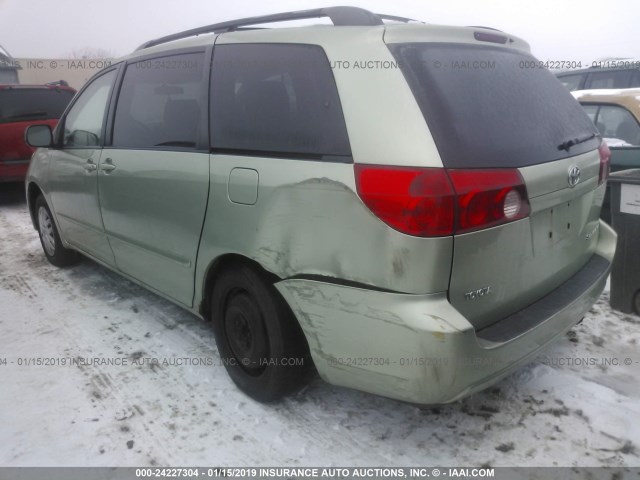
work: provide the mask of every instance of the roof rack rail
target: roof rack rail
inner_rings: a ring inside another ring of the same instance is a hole
[[[373,13],[365,9],[355,7],[339,6],[280,13],[233,20],[196,28],[166,36],[146,42],[135,50],[140,50],[172,41],[208,33],[220,33],[240,30],[247,26],[295,20],[328,17],[335,26],[375,26],[384,24],[383,20],[390,20],[404,22],[415,21],[408,18]]]
[[[424,22],[414,19],[410,18],[391,15],[385,14],[374,14],[377,16],[382,20],[388,20],[400,22],[404,23],[415,22],[423,23]]]
[[[484,26],[478,25],[474,25],[470,26],[467,26],[467,28],[481,28],[489,30],[491,30],[499,32],[504,33],[503,31],[496,28]]]

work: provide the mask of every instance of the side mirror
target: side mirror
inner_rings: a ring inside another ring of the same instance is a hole
[[[26,144],[32,147],[48,147],[52,146],[53,140],[52,133],[51,129],[49,125],[33,125],[28,127],[25,132],[25,140]]]

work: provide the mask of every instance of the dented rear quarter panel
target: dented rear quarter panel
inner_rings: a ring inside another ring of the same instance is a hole
[[[204,279],[213,261],[222,255],[232,253],[250,258],[281,279],[302,275],[316,275],[355,282],[388,290],[411,293],[441,292],[446,290],[451,266],[452,238],[419,238],[405,235],[392,229],[375,217],[362,202],[356,192],[353,164],[346,164],[217,155],[211,155],[211,183],[208,209],[203,231],[196,276],[198,282],[197,291],[204,293]],[[231,170],[239,167],[258,171],[258,197],[255,205],[246,205],[232,202],[229,197],[228,182]]]

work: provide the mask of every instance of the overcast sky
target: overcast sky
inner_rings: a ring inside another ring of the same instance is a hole
[[[438,24],[491,26],[522,37],[530,43],[533,53],[541,60],[564,60],[588,62],[605,57],[632,57],[640,60],[640,0],[611,0],[607,2],[592,0],[453,0],[437,1],[397,0],[393,3],[380,0],[297,0],[242,0],[233,2],[209,0],[0,0],[0,42],[15,58],[38,57],[52,58],[69,56],[73,51],[87,48],[107,50],[115,56],[125,55],[147,40],[186,29],[235,18],[340,4],[359,6],[378,12],[400,15]]]

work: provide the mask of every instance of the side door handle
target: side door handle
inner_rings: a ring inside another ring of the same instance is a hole
[[[97,169],[97,165],[94,162],[92,158],[89,158],[83,168],[89,173],[96,170]]]
[[[107,158],[102,164],[101,162],[100,169],[103,171],[107,174],[116,169],[117,168],[113,163],[112,159],[111,158]]]

